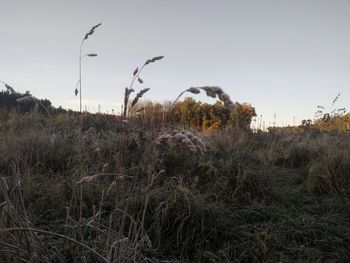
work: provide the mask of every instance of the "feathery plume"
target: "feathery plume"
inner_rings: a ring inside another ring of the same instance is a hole
[[[127,108],[127,106],[129,101],[129,97],[132,92],[134,92],[134,89],[126,87],[125,89],[124,100],[124,118],[126,118]]]
[[[85,40],[87,40],[89,36],[93,34],[95,31],[94,30],[101,25],[103,24],[101,23],[100,23],[96,25],[91,28],[89,32],[85,34],[84,39]]]
[[[156,61],[160,60],[164,58],[164,56],[157,56],[150,59],[147,59],[147,60],[144,65],[149,65],[147,64],[152,63]]]
[[[235,108],[234,107],[234,104],[229,95],[223,91],[223,89],[219,87],[215,86],[204,86],[202,87],[198,87],[198,89],[201,89],[205,91],[207,95],[213,98],[214,98],[218,97],[224,104],[227,107],[231,109]]]
[[[131,107],[135,105],[138,101],[146,92],[150,90],[150,88],[147,88],[143,89],[139,92],[137,94],[135,98],[132,102]]]
[[[150,63],[152,63],[158,60],[160,60],[164,58],[164,56],[157,56],[150,59],[147,59],[144,65],[139,68],[138,66],[133,72],[133,77],[131,81],[129,87],[125,88],[124,105],[124,111],[123,115],[125,120],[127,118],[129,97],[130,93],[134,91],[132,88],[136,80],[141,84],[145,83],[144,82],[139,76],[144,67]],[[138,101],[149,89],[149,88],[141,90],[138,94],[137,94],[130,107],[130,108],[135,105]]]
[[[195,94],[199,94],[200,92],[200,90],[199,89],[194,87],[191,87],[185,91]]]
[[[164,56],[155,56],[157,57],[153,57],[151,60],[151,62],[156,62],[154,61],[160,60],[164,58]]]
[[[134,70],[133,75],[134,77],[138,72],[138,67]]]

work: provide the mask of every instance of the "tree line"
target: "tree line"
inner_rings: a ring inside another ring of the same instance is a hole
[[[213,104],[204,103],[199,101],[195,101],[192,97],[188,97],[183,100],[185,101],[178,102],[174,105],[170,102],[159,103],[150,101],[144,101],[139,103],[137,107],[131,108],[129,113],[132,118],[137,119],[145,124],[154,125],[158,123],[179,124],[188,129],[196,129],[202,131],[220,129],[228,127],[234,127],[242,129],[250,129],[252,118],[256,116],[255,108],[249,104],[236,102],[233,110],[226,108],[220,100]]]

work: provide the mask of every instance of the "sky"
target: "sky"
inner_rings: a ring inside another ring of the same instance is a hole
[[[148,66],[141,74],[144,84],[135,86],[136,92],[142,88],[151,88],[143,98],[156,101],[174,100],[180,92],[192,86],[219,85],[234,101],[251,103],[267,126],[273,122],[275,113],[277,125],[298,124],[303,119],[313,119],[317,104],[330,109],[334,97],[342,93],[335,107],[350,108],[350,1],[346,0],[146,0],[99,0],[0,0],[0,79],[21,92],[29,91],[37,97],[50,99],[54,105],[79,111],[79,98],[73,95],[79,76],[79,47],[84,36],[94,24],[103,23],[84,44],[82,54],[97,53],[98,57],[85,57],[82,61],[82,87],[83,107],[94,113],[100,104],[102,112],[120,111],[125,87],[130,83],[134,69],[142,65],[148,58],[161,55],[166,58]],[[201,94],[195,98],[212,104],[216,101]]]

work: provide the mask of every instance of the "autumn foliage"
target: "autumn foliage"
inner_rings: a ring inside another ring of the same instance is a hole
[[[236,102],[234,109],[230,109],[224,106],[222,102],[219,101],[213,104],[204,103],[197,101],[190,97],[189,97],[180,102],[176,103],[169,111],[170,103],[165,103],[163,104],[150,102],[150,101],[140,103],[131,114],[135,118],[137,118],[145,124],[150,124],[154,125],[165,122],[168,124],[179,125],[187,129],[195,129],[203,131],[220,129],[228,127],[231,127],[243,129],[249,129],[252,118],[256,115],[254,107],[247,103],[240,103]]]

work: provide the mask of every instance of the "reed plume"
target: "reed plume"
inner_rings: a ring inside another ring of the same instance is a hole
[[[92,27],[88,33],[86,33],[83,40],[87,40],[89,36],[93,34],[94,33],[96,28],[102,25],[102,23],[100,23]]]
[[[133,72],[133,76],[129,85],[130,86],[125,89],[124,100],[124,107],[123,118],[126,119],[128,111],[129,97],[132,92],[134,92],[133,86],[136,80],[140,83],[138,84],[142,84],[144,83],[143,79],[140,78],[140,74],[144,68],[145,67],[151,63],[153,63],[164,58],[164,56],[157,56],[150,59],[145,60],[147,61],[139,68],[138,66]],[[136,96],[133,100],[131,104],[130,108],[134,106],[143,95],[148,91],[149,91],[149,88],[145,88],[147,89],[142,89]]]
[[[146,88],[144,89],[143,89],[139,92],[138,92],[136,96],[132,102],[131,107],[132,107],[137,103],[140,98],[142,98],[142,97],[146,92],[150,90],[150,88]]]
[[[134,92],[134,89],[126,87],[125,89],[124,100],[124,119],[125,119],[127,112],[127,106],[125,105],[128,105],[129,98],[131,93]]]
[[[229,95],[223,91],[223,89],[217,86],[204,86],[202,87],[198,87],[198,89],[200,89],[205,90],[206,94],[211,97],[214,98],[218,97],[220,101],[222,101],[227,108],[233,109],[234,108],[234,104]]]

